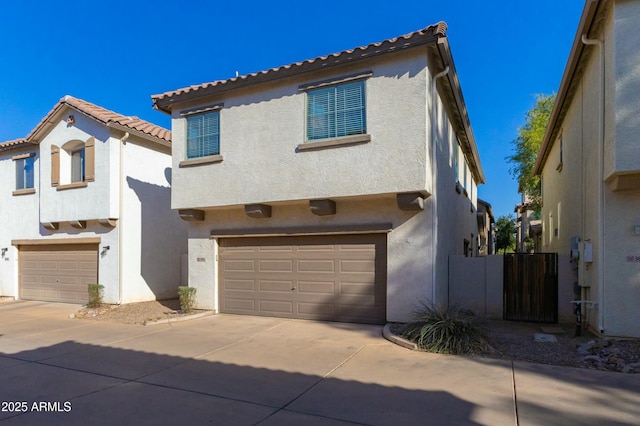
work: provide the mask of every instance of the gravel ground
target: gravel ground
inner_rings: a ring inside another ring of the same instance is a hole
[[[97,308],[84,308],[75,313],[75,318],[102,321],[113,321],[122,323],[144,325],[148,323],[164,319],[169,319],[204,312],[204,310],[194,310],[189,313],[181,312],[178,299],[169,299],[167,300],[155,301],[117,305],[103,305]]]
[[[630,373],[640,373],[640,339],[627,339],[599,338],[583,329],[581,336],[575,337],[575,324],[546,324],[508,321],[488,321],[487,327],[488,333],[487,338],[490,348],[478,356],[515,361],[522,361],[545,364]],[[535,335],[540,333],[551,337],[552,341],[536,342]],[[402,325],[396,323],[390,328],[394,334],[399,335]]]
[[[640,373],[640,339],[602,339],[584,330],[580,337],[575,337],[575,324],[549,324],[503,321],[488,321],[488,342],[491,348],[480,356],[500,359],[593,369],[631,373]],[[141,325],[158,320],[188,315],[180,311],[178,298],[166,300],[118,305],[104,305],[99,308],[83,308],[75,314],[76,318],[101,321],[114,321],[124,323]],[[552,335],[556,341],[535,342],[535,333],[542,333],[547,336]],[[395,334],[399,334],[400,324],[391,324],[391,331]],[[200,309],[191,313],[205,312]]]
[[[600,338],[583,329],[581,336],[575,336],[575,325],[569,324],[547,324],[501,321],[489,321],[488,341],[495,352],[486,356],[514,360],[556,365],[630,373],[640,373],[640,339],[628,339]],[[535,342],[535,333],[551,334],[558,341],[544,342]]]

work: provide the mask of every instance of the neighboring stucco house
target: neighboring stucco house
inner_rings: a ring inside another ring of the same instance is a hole
[[[527,253],[535,249],[534,232],[533,226],[536,220],[535,212],[531,201],[520,187],[521,203],[517,204],[514,209],[514,213],[516,214],[516,245],[515,250],[519,253]]]
[[[445,31],[447,25],[440,23],[405,36],[230,79],[193,86],[153,96],[154,108],[172,115],[173,153],[172,205],[189,224],[189,286],[196,287],[199,306],[229,313],[357,322],[407,321],[422,303],[448,303],[448,256],[474,250],[477,227],[476,211],[477,185],[485,180]]]
[[[485,256],[495,254],[495,219],[493,213],[491,204],[478,198],[477,201],[477,212],[478,234],[478,256]]]
[[[0,144],[0,185],[1,191],[0,226],[0,295],[23,299],[81,303],[87,301],[87,284],[98,283],[104,285],[104,301],[110,303],[124,303],[176,297],[180,278],[180,253],[186,253],[186,225],[170,207],[171,151],[171,136],[169,131],[135,117],[127,117],[68,95],[59,101],[27,137]]]
[[[562,287],[573,288],[573,280],[580,284],[575,298],[586,302],[581,305],[588,325],[603,335],[640,337],[640,205],[640,146],[637,139],[640,134],[640,57],[637,50],[640,37],[640,1],[604,1],[588,0],[585,5],[547,130],[535,166],[535,172],[541,175],[543,198],[542,218],[543,250],[559,253],[561,260],[571,257],[575,270],[573,279],[558,283]]]

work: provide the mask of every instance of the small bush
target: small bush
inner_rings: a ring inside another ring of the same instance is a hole
[[[180,307],[183,312],[189,312],[194,309],[195,305],[196,288],[184,286],[178,286],[178,293],[179,297]]]
[[[103,303],[104,286],[100,284],[88,284],[88,301],[87,306],[91,308],[99,307]]]
[[[457,354],[466,354],[482,352],[488,348],[486,322],[472,311],[458,307],[442,308],[424,305],[416,314],[414,321],[405,325],[401,331],[401,335],[417,344],[420,349],[436,353]]]

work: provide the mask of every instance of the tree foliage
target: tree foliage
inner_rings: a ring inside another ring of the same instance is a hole
[[[512,214],[506,216],[500,216],[495,223],[496,241],[496,251],[498,254],[501,248],[504,254],[508,250],[515,251],[515,243],[516,221]]]
[[[519,189],[530,199],[534,211],[539,212],[541,204],[541,185],[539,176],[534,175],[533,170],[540,147],[542,142],[555,100],[556,94],[550,95],[537,95],[534,107],[527,112],[525,125],[518,129],[518,136],[512,142],[514,154],[506,158],[511,164],[509,171],[514,178],[518,181]]]

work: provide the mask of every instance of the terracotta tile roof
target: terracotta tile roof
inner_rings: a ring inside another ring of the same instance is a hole
[[[60,100],[54,107],[27,136],[25,139],[29,141],[42,130],[42,129],[61,108],[66,105],[110,127],[121,127],[158,139],[159,143],[171,144],[171,132],[163,127],[158,126],[134,116],[126,116],[107,109],[83,100],[68,95],[60,99]]]
[[[11,140],[4,142],[0,143],[0,151],[3,151],[16,148],[22,145],[26,145],[31,144],[24,138],[20,138],[18,139]]]
[[[331,65],[335,65],[350,62],[400,50],[419,45],[433,42],[439,38],[446,36],[447,25],[442,21],[420,30],[401,36],[339,52],[306,60],[299,62],[224,80],[209,82],[159,94],[152,96],[154,108],[167,112],[170,110],[169,104],[177,98],[189,94],[197,96],[201,91],[203,96],[212,90],[220,90],[226,85],[228,89],[235,87],[277,79]]]

